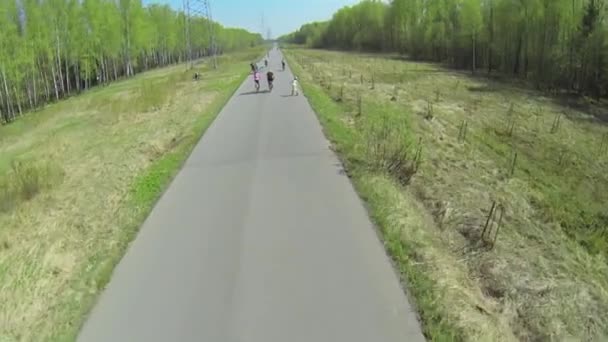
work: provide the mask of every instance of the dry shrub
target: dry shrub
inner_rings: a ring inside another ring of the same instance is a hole
[[[364,159],[368,168],[385,172],[394,177],[402,184],[408,184],[411,178],[416,172],[417,168],[415,154],[412,149],[413,145],[408,134],[408,125],[405,116],[400,117],[383,108],[378,108],[378,110],[374,110],[372,116],[361,120],[366,122],[361,125],[364,137]]]
[[[23,202],[31,200],[42,191],[60,182],[63,178],[63,170],[55,164],[48,162],[14,161],[10,170],[6,175],[0,177],[0,212],[7,212]]]
[[[178,88],[177,84],[185,80],[183,75],[176,74],[159,79],[144,79],[140,81],[136,93],[134,110],[141,112],[158,111],[166,105],[176,92]]]

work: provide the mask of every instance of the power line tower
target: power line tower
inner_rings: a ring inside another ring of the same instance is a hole
[[[260,33],[263,33],[265,29],[265,21],[264,14],[262,11],[261,16],[261,20]]]
[[[195,56],[193,56],[191,33],[191,25],[195,24],[207,25],[208,37],[209,41],[208,52],[212,62],[213,68],[217,68],[217,47],[210,0],[183,0],[183,4],[185,17],[185,28],[186,44],[192,68]],[[192,19],[204,19],[201,21],[195,21]]]
[[[188,63],[188,68],[193,68],[193,63],[192,48],[190,36],[190,0],[183,0],[184,25],[185,31],[185,42],[187,54],[186,60]]]

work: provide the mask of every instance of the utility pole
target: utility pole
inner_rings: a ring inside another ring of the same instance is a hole
[[[208,24],[209,33],[210,51],[214,69],[217,69],[218,65],[217,64],[217,60],[216,56],[217,52],[216,39],[214,30],[214,26],[211,8],[210,0],[203,0],[204,10],[206,20]]]
[[[263,37],[263,35],[265,31],[265,21],[264,14],[262,11],[261,18],[261,22],[260,33]]]
[[[208,53],[214,69],[217,69],[217,46],[215,32],[211,8],[211,0],[184,0],[184,10],[186,18],[186,42],[189,53],[189,58],[191,62],[191,67],[193,67],[195,57],[192,55],[192,41],[190,31],[190,25],[194,24],[199,25],[206,25],[208,36]]]

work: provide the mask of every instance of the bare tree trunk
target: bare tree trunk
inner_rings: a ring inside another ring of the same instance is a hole
[[[528,13],[528,7],[526,6],[524,1],[524,5],[525,21],[525,26],[524,35],[525,43],[523,44],[524,54],[524,60],[523,75],[526,80],[528,76],[529,58],[529,46],[530,38],[528,35],[530,32],[530,21]]]
[[[35,73],[36,72],[32,71],[32,84],[34,107],[37,107],[38,103],[38,96],[37,92],[36,83]]]
[[[29,108],[31,109],[35,108],[34,107],[32,99],[31,88],[31,84],[28,82],[26,86],[28,100]]]
[[[59,99],[59,90],[57,84],[57,77],[54,63],[51,63],[51,68],[53,84],[55,92],[55,96],[58,101]]]
[[[513,74],[516,75],[519,73],[520,65],[520,60],[522,44],[523,37],[522,39],[521,34],[518,39],[518,43],[516,52],[515,57],[515,61],[513,70]]]
[[[49,81],[47,76],[45,72],[43,71],[41,71],[43,79],[43,83],[45,87],[45,97],[46,97],[45,101],[50,101],[51,95],[51,90],[49,87]]]
[[[22,100],[15,86],[13,84],[13,92],[15,95],[15,100],[17,104],[19,115],[20,116],[24,115],[23,114],[21,103]]]
[[[56,32],[56,52],[57,74],[60,81],[60,88],[62,93],[65,93],[65,88],[63,82],[63,76],[61,62],[61,55],[60,46],[59,35],[57,31]],[[54,82],[57,83],[57,81]]]
[[[86,91],[87,90],[89,89],[89,84],[90,74],[89,76],[90,64],[89,66],[90,61],[88,59],[85,62],[86,64],[84,85]]]
[[[110,79],[110,77],[107,64],[107,59],[102,55],[101,63],[103,82],[104,80],[104,84],[108,82]]]
[[[4,108],[2,104],[3,102],[3,98],[1,90],[0,93],[0,124],[4,124],[4,123],[8,122],[8,116],[6,112],[5,113]]]
[[[108,82],[108,73],[106,70],[106,66],[105,59],[102,53],[101,57],[101,61],[99,62],[99,66],[101,69],[100,68],[99,73],[101,76],[101,82],[104,83]]]
[[[77,92],[80,93],[82,89],[81,85],[80,68],[80,62],[79,62],[75,64],[75,76],[76,80]]]
[[[492,70],[493,57],[493,53],[492,49],[493,47],[494,29],[493,24],[494,18],[494,14],[493,1],[491,0],[490,5],[490,12],[489,29],[490,33],[489,33],[488,54],[488,74],[490,74]]]
[[[540,83],[545,83],[545,55],[547,35],[547,26],[546,15],[545,17],[542,35],[542,40],[540,49],[540,62],[538,66],[539,71],[538,73],[537,80],[537,84],[538,82],[537,88],[538,88],[542,87]]]
[[[114,80],[117,80],[118,78],[118,74],[116,66],[116,61],[114,60],[112,61],[114,76]]]
[[[9,119],[8,111],[4,109],[4,107],[3,103],[4,99],[2,93],[2,91],[0,91],[0,123],[6,123],[10,120]]]
[[[45,89],[45,97],[46,97],[45,101],[50,101],[51,95],[51,91],[50,91],[48,78],[47,76],[41,60],[39,58],[38,60],[38,69],[42,77],[42,79]]]
[[[3,65],[2,70],[2,75],[4,87],[5,97],[6,95],[6,101],[7,111],[9,114],[9,120],[12,121],[12,120],[15,116],[14,114],[14,110],[12,106],[11,96],[9,90],[7,82],[5,69]]]
[[[472,73],[475,74],[476,70],[476,51],[477,53],[476,46],[476,33],[474,33],[473,36],[473,50],[472,67]]]
[[[575,88],[576,77],[574,67],[574,63],[575,33],[575,29],[571,29],[570,31],[569,54],[569,66],[570,88],[571,90]],[[571,14],[574,18],[574,16],[576,12],[575,4],[575,0],[572,0],[572,12]]]
[[[125,34],[126,45],[124,48],[125,67],[126,68],[125,72],[127,78],[131,76],[132,69],[131,62],[130,49],[131,51],[130,30],[130,22],[126,19],[129,17],[125,16],[125,30],[124,34]]]
[[[65,80],[67,92],[68,95],[71,95],[71,90],[69,72],[68,58],[66,57],[64,64],[65,64]]]
[[[106,78],[106,82],[109,82],[111,79],[111,72],[109,63],[112,61],[105,57],[103,62],[104,64],[104,71],[106,75],[105,80]]]
[[[132,65],[131,61],[129,57],[126,57],[125,72],[127,78],[132,76]]]

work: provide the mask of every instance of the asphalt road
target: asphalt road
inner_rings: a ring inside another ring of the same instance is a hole
[[[112,279],[82,328],[77,341],[129,342],[182,341],[237,342],[345,342],[424,341],[420,327],[361,202],[322,133],[321,128],[305,97],[290,97],[291,71],[280,72],[281,52],[273,51],[269,64],[277,77],[273,93],[255,93],[251,77],[244,82],[208,130],[172,184],[157,204],[125,256],[115,270]],[[263,80],[262,92],[267,88]]]

